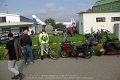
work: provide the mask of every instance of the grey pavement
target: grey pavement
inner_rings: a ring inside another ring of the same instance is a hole
[[[18,64],[20,66],[20,70],[24,75],[24,79],[22,80],[120,80],[120,56],[118,55],[114,55],[110,56],[100,56],[102,57],[93,56],[93,57],[89,59],[77,58],[60,58],[57,60],[48,59],[40,60],[41,59],[36,60],[34,64],[29,64],[27,65],[23,64],[23,60],[19,61]],[[0,80],[12,80],[10,79],[13,74],[8,71],[7,66],[7,61],[0,61]]]

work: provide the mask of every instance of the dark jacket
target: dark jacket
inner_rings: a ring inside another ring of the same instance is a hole
[[[32,40],[30,36],[26,34],[23,34],[21,37],[20,41],[21,45],[21,46],[30,45],[32,46]]]
[[[14,39],[14,46],[16,55],[16,59],[18,62],[19,58],[21,58],[22,54],[22,50],[19,42],[17,39]]]

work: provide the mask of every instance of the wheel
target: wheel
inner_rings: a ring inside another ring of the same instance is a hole
[[[56,60],[59,58],[58,50],[54,48],[50,49],[49,47],[49,54],[51,59]]]
[[[101,56],[101,53],[100,50],[97,54],[97,56]]]
[[[61,57],[66,58],[69,56],[66,52],[65,50],[62,50],[60,54],[61,54]]]
[[[56,36],[54,33],[53,36]]]
[[[90,51],[86,51],[84,55],[82,56],[86,59],[88,59],[92,57],[92,52]]]
[[[33,56],[35,60],[39,58],[39,53],[38,55],[39,51],[40,50],[36,49],[31,50],[33,51]]]

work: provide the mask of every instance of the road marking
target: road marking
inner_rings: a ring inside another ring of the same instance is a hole
[[[95,78],[91,77],[85,77],[84,75],[84,77],[77,75],[45,75],[33,76],[34,75],[25,77],[26,79],[31,80],[93,80]]]

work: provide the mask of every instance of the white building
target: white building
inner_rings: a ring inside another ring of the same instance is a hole
[[[72,25],[71,22],[56,22],[56,24],[62,24],[66,26],[66,28],[70,27]]]
[[[5,32],[12,32],[19,33],[24,32],[22,31],[26,29],[30,31],[33,29],[35,32],[35,29],[34,24],[32,20],[22,16],[14,14],[12,14],[0,13],[0,34],[3,34]]]
[[[75,18],[71,18],[70,22],[56,22],[56,24],[59,24],[60,23],[66,26],[66,28],[70,27],[70,26],[74,27],[72,26],[76,26],[76,23],[74,19]]]
[[[100,29],[98,30],[103,29],[109,30],[112,34],[114,31],[114,24],[119,23],[120,23],[120,12],[103,12],[99,13],[91,12],[80,12],[82,13],[78,13],[79,17],[79,33],[81,34],[88,33],[92,32],[91,31],[92,28],[94,32],[95,30]]]

